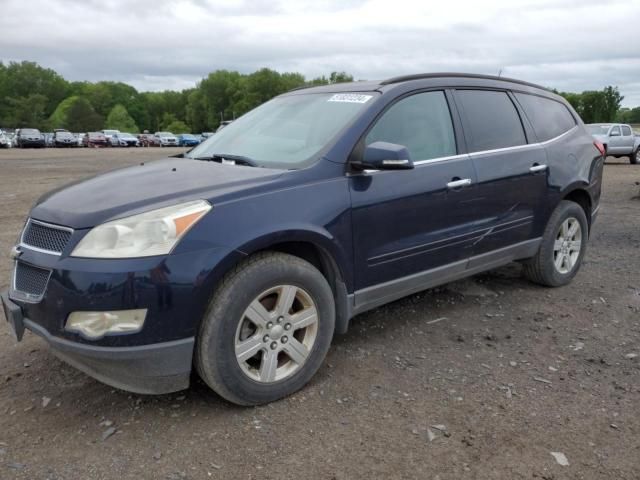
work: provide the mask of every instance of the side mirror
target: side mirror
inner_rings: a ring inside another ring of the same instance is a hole
[[[413,169],[414,165],[410,157],[410,154],[406,146],[385,142],[378,141],[366,146],[362,157],[362,161],[357,164],[363,169],[388,170],[400,170]]]

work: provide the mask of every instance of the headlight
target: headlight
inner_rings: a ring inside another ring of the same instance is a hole
[[[168,254],[187,231],[213,207],[206,201],[200,200],[159,209],[102,224],[92,229],[79,243],[72,252],[71,257],[102,258],[126,258],[143,257]]]

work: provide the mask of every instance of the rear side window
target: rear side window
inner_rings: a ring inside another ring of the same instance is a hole
[[[545,141],[558,136],[568,131],[576,125],[575,120],[565,105],[559,102],[549,99],[533,95],[519,93],[515,93],[516,98],[523,108],[534,129],[539,141]]]
[[[417,161],[454,155],[456,151],[455,137],[450,113],[444,92],[440,91],[434,91],[417,94],[401,99],[390,107],[376,123],[367,135],[364,142],[368,145],[377,141],[383,141],[405,146],[409,150],[412,160]]]
[[[628,126],[624,125],[620,128],[622,128],[622,132],[623,136],[630,136],[631,134],[631,128]]]
[[[465,136],[471,152],[489,150],[517,146],[526,144],[526,138],[519,115],[512,101],[505,92],[476,90],[457,90],[456,99],[460,105],[466,120],[465,127]]]

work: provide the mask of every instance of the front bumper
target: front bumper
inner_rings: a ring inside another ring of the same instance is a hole
[[[194,337],[167,342],[131,347],[107,347],[84,344],[53,336],[44,328],[33,321],[24,317],[20,306],[9,299],[8,292],[3,292],[0,296],[6,318],[14,335],[20,341],[26,328],[44,339],[57,357],[81,371],[110,386],[140,394],[163,394],[186,389],[189,385],[194,344]]]
[[[20,146],[25,147],[45,147],[45,140],[20,139]]]
[[[217,247],[177,253],[168,256],[131,259],[87,259],[53,255],[24,248],[15,265],[24,264],[51,271],[43,295],[37,299],[25,298],[17,287],[14,273],[10,290],[2,295],[2,303],[13,332],[19,340],[26,329],[44,338],[59,358],[100,381],[117,388],[143,394],[161,394],[188,388],[192,364],[194,339],[216,284],[227,269],[244,255],[226,248]],[[126,334],[108,334],[98,339],[88,339],[77,333],[64,329],[71,312],[131,310],[147,308],[145,323],[140,331]],[[84,233],[75,231],[68,247],[69,252]]]

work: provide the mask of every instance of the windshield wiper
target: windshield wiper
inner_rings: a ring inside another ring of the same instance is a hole
[[[230,163],[238,165],[242,165],[255,167],[259,167],[258,163],[254,160],[248,157],[239,155],[227,154],[215,154],[205,157],[191,157],[196,160],[209,161],[215,161],[221,163]]]

